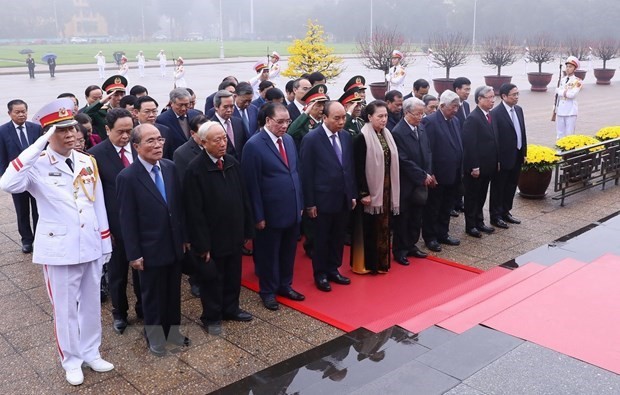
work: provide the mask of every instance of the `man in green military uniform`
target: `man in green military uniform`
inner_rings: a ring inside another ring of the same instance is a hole
[[[361,116],[362,111],[365,106],[365,77],[358,75],[353,77],[345,84],[344,93],[338,100],[345,108],[347,112],[346,117],[346,122],[344,128],[346,130],[354,137],[361,133],[361,129],[365,123]]]
[[[96,101],[84,108],[83,108],[81,112],[91,116],[93,129],[97,131],[101,138],[103,140],[107,138],[107,133],[105,130],[107,109],[119,107],[120,101],[125,94],[128,83],[127,79],[120,75],[114,75],[107,79],[102,86],[102,90],[106,93],[106,97]]]
[[[322,119],[324,104],[330,98],[326,95],[327,89],[326,85],[318,84],[311,88],[302,99],[306,104],[303,112],[288,128],[287,133],[292,136],[295,142],[298,153],[299,152],[301,141],[308,132],[318,126]]]

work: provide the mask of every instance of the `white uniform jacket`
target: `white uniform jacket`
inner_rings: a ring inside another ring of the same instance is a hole
[[[0,181],[0,189],[10,193],[19,193],[27,191],[34,196],[37,202],[39,217],[34,240],[33,263],[52,265],[69,265],[93,261],[112,251],[111,241],[103,193],[95,159],[74,150],[72,155],[75,172],[71,172],[64,158],[50,149],[43,150],[52,133],[48,132],[39,138],[11,162]]]
[[[576,116],[578,113],[578,104],[576,97],[580,91],[582,86],[582,80],[573,75],[569,77],[564,77],[561,79],[560,86],[555,89],[558,96],[558,101],[556,111],[557,116]],[[563,95],[566,91],[566,97]]]
[[[398,65],[390,67],[388,75],[389,86],[389,90],[397,90],[404,94],[405,88],[405,82],[406,72],[404,67],[399,64]]]

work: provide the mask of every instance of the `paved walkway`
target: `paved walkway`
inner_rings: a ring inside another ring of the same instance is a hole
[[[67,393],[72,392],[95,393],[207,393],[341,335],[341,331],[283,306],[279,312],[268,311],[262,307],[258,295],[246,290],[242,291],[241,305],[257,317],[252,323],[225,323],[223,336],[209,336],[199,326],[200,304],[198,299],[191,297],[187,282],[183,281],[182,324],[193,345],[161,359],[151,356],[145,348],[139,325],[132,325],[121,337],[113,332],[109,301],[103,305],[103,334],[102,355],[117,366],[113,372],[101,374],[85,371],[85,383],[79,387],[72,387],[66,383],[53,344],[51,309],[43,284],[41,268],[31,263],[30,256],[21,253],[12,201],[9,195],[2,193],[0,199],[0,393]],[[452,233],[463,240],[460,247],[448,247],[438,256],[485,269],[498,265],[612,213],[620,210],[620,187],[609,187],[605,192],[597,188],[569,198],[565,207],[550,199],[535,201],[516,198],[513,213],[524,222],[480,239],[465,236],[462,216],[452,222]],[[54,80],[42,75],[30,82],[27,76],[0,76],[3,102],[19,96],[29,102],[31,114],[62,91],[82,92],[86,85],[99,82],[94,66],[92,70],[59,74]],[[618,81],[607,87],[594,85],[592,76],[588,76],[580,100],[579,129],[592,133],[604,126],[620,123],[616,110],[620,105]],[[520,103],[524,107],[529,142],[552,145],[554,139],[554,126],[549,120],[553,95],[528,92],[524,75],[515,75],[515,81],[522,91]],[[249,78],[251,74],[251,62],[222,66],[208,65],[187,66],[187,80],[199,93],[199,103],[215,87],[224,75],[231,74]],[[148,69],[148,76],[142,81],[130,73],[131,83],[142,82],[162,104],[173,82],[159,78],[156,69]],[[367,81],[380,80],[380,73],[367,71],[357,61],[347,60],[345,77],[339,78],[330,88],[338,97],[347,78],[358,73],[370,76]],[[455,70],[453,75],[468,75],[475,86],[482,84],[482,77],[487,70],[472,64]],[[425,66],[415,64],[411,73],[418,71],[423,78],[426,73]],[[505,73],[523,73],[523,67],[512,66]],[[130,314],[130,323],[136,323],[135,316]],[[0,122],[7,122],[6,115]]]

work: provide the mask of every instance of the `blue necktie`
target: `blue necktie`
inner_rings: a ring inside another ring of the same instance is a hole
[[[241,110],[241,117],[246,129],[250,135],[253,134],[254,131],[249,130],[249,121],[247,116],[246,115],[245,110]]]
[[[342,164],[342,152],[336,140],[336,134],[333,134],[330,136],[332,140],[332,145],[333,147],[340,164]]]
[[[161,176],[160,169],[158,165],[154,165],[156,166],[153,166],[152,171],[154,175],[155,183],[157,188],[161,194],[165,202],[167,203],[167,201],[165,189],[162,177]]]
[[[20,137],[20,144],[21,142],[22,149],[26,149],[29,145],[29,143],[23,129],[23,126],[18,126]]]

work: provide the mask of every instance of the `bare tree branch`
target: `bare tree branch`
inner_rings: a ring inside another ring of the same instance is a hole
[[[547,35],[543,34],[534,37],[530,41],[529,47],[530,49],[529,54],[531,59],[534,63],[538,64],[539,73],[543,72],[542,71],[542,64],[552,62],[555,58],[555,54],[557,50],[558,46],[556,42]]]
[[[481,60],[483,64],[497,67],[497,76],[501,76],[501,68],[504,66],[508,66],[516,62],[518,49],[512,37],[499,35],[488,37],[483,41],[482,48]]]
[[[469,40],[464,37],[461,33],[449,33],[447,34],[434,34],[429,40],[429,48],[432,49],[434,57],[434,62],[438,65],[446,69],[446,78],[449,78],[450,69],[466,63],[469,52]]]
[[[412,55],[414,49],[410,44],[406,42],[405,37],[394,29],[388,30],[377,27],[373,32],[373,38],[372,43],[368,38],[368,34],[358,36],[356,40],[356,47],[363,64],[367,68],[373,70],[380,70],[385,74],[387,74],[391,65],[391,58],[393,50],[400,50],[403,54],[403,58],[400,63],[404,66],[413,62]]]
[[[603,62],[603,69],[606,69],[606,62],[619,56],[620,54],[620,42],[616,39],[612,37],[600,40],[593,48],[594,55],[600,58]]]

